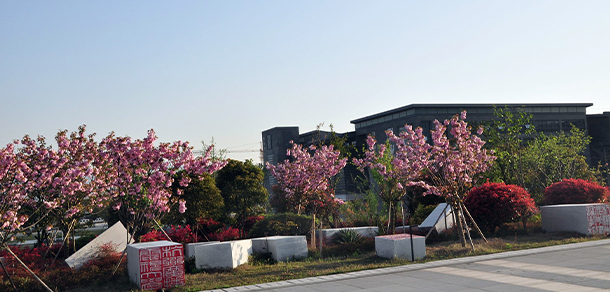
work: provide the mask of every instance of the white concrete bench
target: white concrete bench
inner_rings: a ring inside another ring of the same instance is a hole
[[[550,232],[558,232],[562,231],[569,232],[576,232],[587,235],[598,234],[606,234],[610,233],[610,206],[607,204],[564,204],[560,205],[540,206],[542,225],[543,230]]]
[[[391,259],[396,258],[410,260],[414,259],[416,260],[424,258],[426,254],[425,241],[425,237],[416,235],[406,234],[396,234],[392,235],[375,236],[375,249],[378,256]],[[413,252],[412,254],[411,241],[411,237],[412,236],[413,248]],[[413,253],[414,257],[411,257]]]
[[[307,242],[305,236],[269,236],[271,237],[257,238],[252,239],[252,249],[253,253],[262,253],[269,252],[272,254],[272,258],[277,261],[287,261],[298,258],[303,258],[308,256]]]
[[[222,268],[235,268],[240,265],[247,263],[250,255],[252,255],[252,240],[246,238],[245,240],[241,240],[195,245],[194,249],[195,255],[195,266],[199,269]]]

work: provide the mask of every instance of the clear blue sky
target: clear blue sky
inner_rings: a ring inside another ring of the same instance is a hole
[[[312,131],[318,123],[333,124],[338,132],[354,130],[350,120],[413,103],[496,103],[593,102],[589,114],[610,110],[610,1],[237,1],[0,1],[0,144],[4,145],[26,134],[43,135],[51,140],[59,129],[76,130],[82,123],[102,137],[111,131],[136,138],[144,138],[148,129],[154,128],[162,141],[188,140],[197,148],[213,137],[219,147],[233,150],[258,148],[262,131],[277,126],[299,126],[302,132]],[[258,153],[228,155],[237,159],[252,157],[258,163]]]

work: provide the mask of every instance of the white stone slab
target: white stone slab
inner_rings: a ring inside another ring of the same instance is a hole
[[[242,240],[213,243],[195,246],[195,264],[198,269],[223,268],[234,268],[240,265],[247,263],[249,256],[252,255],[252,240],[248,239]]]
[[[439,234],[446,230],[452,227],[454,222],[453,223],[453,219],[452,208],[446,203],[440,203],[430,214],[418,227],[421,228],[430,228],[434,227]]]
[[[366,226],[362,227],[348,227],[342,228],[320,229],[316,230],[316,236],[319,237],[321,231],[323,238],[328,239],[330,239],[337,233],[341,230],[352,230],[356,232],[362,236],[363,237],[373,238],[374,237],[378,234],[378,227],[376,226]]]
[[[304,258],[308,256],[307,242],[305,236],[269,236],[271,237],[257,238],[252,239],[252,249],[254,253],[260,253],[271,252],[273,260],[282,261],[286,262],[293,259]]]
[[[607,204],[564,204],[560,205],[540,206],[542,225],[543,230],[550,232],[557,232],[561,231],[576,232],[587,235],[598,234],[606,234],[610,233],[610,206]]]
[[[411,245],[411,234],[395,234],[393,235],[375,236],[375,248],[378,256],[391,259],[396,258],[412,260]],[[412,235],[414,259],[418,260],[424,258],[426,254],[425,241],[425,236]]]
[[[116,252],[123,252],[127,244],[127,229],[119,222],[118,222],[102,233],[65,260],[70,267],[77,269],[81,267],[88,261],[96,257],[101,246],[107,244],[112,244]]]
[[[210,241],[208,242],[204,242],[190,243],[186,244],[184,250],[186,259],[193,257],[195,257],[195,247],[199,245],[203,245],[221,242],[219,241]]]
[[[154,242],[146,242],[127,245],[127,255],[128,273],[131,281],[138,285],[139,288],[145,290],[158,290],[164,288],[168,289],[185,284],[184,265],[184,256],[182,244],[168,241],[156,241]]]

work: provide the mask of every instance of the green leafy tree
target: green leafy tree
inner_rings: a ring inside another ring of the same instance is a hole
[[[193,175],[188,176],[191,181],[188,187],[184,189],[179,197],[186,201],[186,211],[180,214],[178,205],[173,206],[170,212],[164,219],[164,223],[173,224],[185,224],[196,225],[199,219],[204,218],[211,218],[217,220],[222,214],[224,206],[223,198],[220,191],[217,187],[214,179],[212,175],[206,174],[200,179]],[[176,197],[177,195],[178,184],[182,177],[183,173],[179,173],[174,180],[173,190]]]
[[[554,183],[568,178],[583,179],[593,181],[598,181],[599,172],[588,165],[584,155],[591,138],[586,135],[583,130],[573,126],[569,133],[559,132],[555,135],[549,135],[541,134],[525,149],[524,156],[524,186],[534,197],[539,204],[545,188]]]
[[[569,178],[576,178],[599,181],[600,171],[590,168],[584,155],[591,139],[584,131],[574,126],[568,133],[562,131],[549,135],[536,132],[532,122],[532,115],[525,112],[521,109],[497,108],[493,110],[495,117],[492,121],[483,122],[485,137],[487,141],[486,147],[493,150],[497,158],[491,170],[485,176],[491,181],[517,185],[526,189],[536,201],[540,205],[544,189],[553,183]]]
[[[524,153],[526,148],[529,143],[535,136],[536,132],[532,122],[532,115],[519,108],[515,109],[503,108],[494,108],[494,120],[483,122],[484,132],[484,136],[486,139],[486,149],[494,149],[494,155],[497,157],[491,169],[485,176],[492,181],[525,186],[526,175],[524,169]]]
[[[243,230],[244,224],[247,217],[258,214],[264,210],[263,205],[267,202],[268,196],[267,190],[263,186],[264,173],[260,168],[253,164],[252,160],[247,160],[244,162],[233,160],[229,160],[228,164],[221,171],[217,172],[216,183],[221,192],[225,204],[224,211],[225,216],[231,221],[235,220],[240,230]]]

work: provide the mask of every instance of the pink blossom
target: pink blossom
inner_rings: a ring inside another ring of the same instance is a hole
[[[180,200],[179,203],[179,211],[180,213],[184,213],[186,210],[186,201],[184,200]]]

